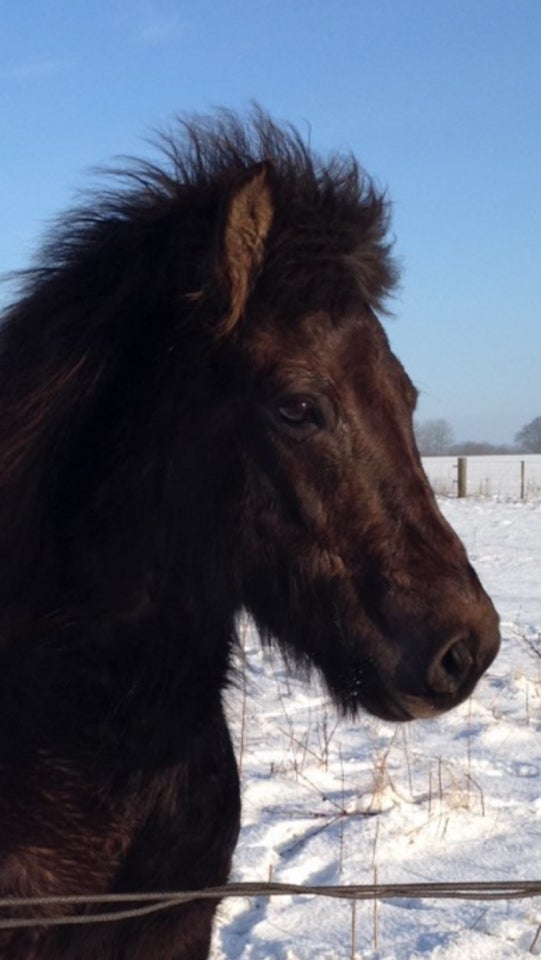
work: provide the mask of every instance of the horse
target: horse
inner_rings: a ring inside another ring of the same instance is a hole
[[[251,614],[265,643],[275,643],[293,667],[319,670],[339,710],[352,716],[362,709],[391,722],[433,717],[466,699],[499,648],[498,618],[459,540],[441,514],[423,470],[411,426],[417,391],[390,346],[381,321],[397,278],[389,236],[389,202],[351,154],[318,155],[297,131],[256,108],[247,116],[226,112],[180,118],[174,131],[160,137],[160,161],[129,161],[52,229],[4,317],[0,333],[0,897],[34,898],[173,891],[199,891],[226,883],[240,825],[239,777],[223,708],[240,610]],[[200,897],[153,916],[92,924],[93,908],[34,902],[26,910],[32,926],[0,931],[1,960],[206,960],[218,899]],[[90,922],[55,926],[47,922],[77,911]]]

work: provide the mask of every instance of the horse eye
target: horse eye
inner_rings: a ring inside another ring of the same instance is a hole
[[[313,398],[302,395],[293,395],[282,397],[277,405],[277,412],[282,421],[292,427],[302,429],[311,428],[320,428],[324,426],[324,418],[320,408]]]

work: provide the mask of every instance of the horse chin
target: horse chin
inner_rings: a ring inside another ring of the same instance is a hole
[[[341,696],[337,698],[341,709],[346,713],[355,714],[363,710],[376,718],[389,722],[398,722],[402,723],[420,719],[430,719],[436,717],[450,708],[451,704],[437,704],[429,697],[416,696],[399,690],[389,679],[384,679],[373,671],[369,683],[361,685],[357,683],[345,698]]]
[[[423,719],[434,719],[456,705],[456,701],[449,704],[437,704],[429,698],[406,694],[386,688],[378,692],[377,698],[359,698],[359,704],[369,713],[388,722],[406,722]]]
[[[403,697],[387,684],[372,670],[370,681],[361,683],[357,681],[345,692],[343,687],[332,691],[337,708],[345,715],[356,716],[363,711],[379,719],[390,722],[407,722],[416,718],[420,715],[409,702],[412,698]]]
[[[417,718],[418,714],[412,712],[402,699],[395,696],[387,691],[380,695],[377,700],[370,698],[368,701],[361,697],[360,704],[369,714],[388,722],[398,722],[402,723],[410,721]]]

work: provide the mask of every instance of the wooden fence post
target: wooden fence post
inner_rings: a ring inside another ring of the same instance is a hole
[[[463,457],[459,457],[457,461],[457,497],[462,498],[467,496],[467,458]]]

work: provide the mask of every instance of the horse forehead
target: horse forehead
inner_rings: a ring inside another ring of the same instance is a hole
[[[280,318],[267,318],[255,325],[249,340],[249,349],[257,365],[264,368],[296,364],[334,372],[345,371],[356,363],[374,362],[388,347],[383,329],[375,317],[361,313],[350,313],[337,317],[328,312],[320,311],[313,314],[302,315],[287,322]]]

